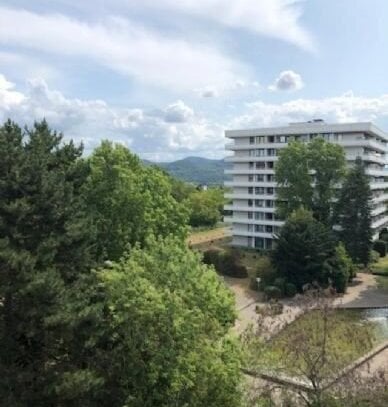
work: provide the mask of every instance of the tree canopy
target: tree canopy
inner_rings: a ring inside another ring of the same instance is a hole
[[[323,139],[319,137],[308,143],[293,142],[280,151],[279,159],[275,167],[276,175],[276,180],[278,184],[277,194],[279,201],[278,208],[281,216],[286,217],[295,210],[301,207],[312,211],[316,219],[326,224],[330,224],[333,213],[333,199],[336,194],[336,187],[342,179],[345,172],[345,154],[342,146],[327,142]]]
[[[110,260],[118,260],[129,246],[138,242],[143,244],[148,235],[165,236],[172,234],[185,238],[187,231],[186,226],[188,219],[188,212],[184,204],[177,202],[172,195],[172,188],[168,176],[155,167],[147,167],[141,164],[140,160],[126,148],[120,145],[115,145],[105,140],[93,153],[88,160],[90,167],[90,173],[84,191],[90,215],[93,219],[97,229],[97,248],[100,255]]]
[[[371,205],[372,193],[370,187],[369,178],[365,172],[365,168],[361,158],[358,157],[353,167],[349,169],[341,189],[339,198],[336,209],[336,219],[340,228],[339,235],[353,261],[357,263],[368,264],[372,242],[372,232],[371,225],[372,221],[371,212]]]

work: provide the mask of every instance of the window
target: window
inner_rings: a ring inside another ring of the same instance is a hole
[[[280,143],[286,143],[287,141],[287,137],[285,136],[280,136]]]
[[[249,156],[251,156],[251,157],[256,155],[256,150],[249,150]]]
[[[274,143],[275,139],[275,137],[273,136],[268,136],[268,142],[270,143]]]
[[[251,207],[253,206],[253,201],[254,200],[250,199],[248,201],[248,206]]]
[[[260,237],[255,237],[254,244],[255,248],[262,249],[264,248],[264,239]]]
[[[267,182],[274,182],[274,175],[272,174],[268,174],[267,177]]]
[[[249,169],[254,169],[254,162],[249,162]]]
[[[256,156],[263,157],[261,156],[265,156],[265,149],[257,149],[256,152]]]
[[[255,137],[249,137],[249,142],[250,144],[254,144],[255,142]]]
[[[263,220],[264,218],[264,213],[262,212],[255,212],[255,220]]]
[[[265,188],[263,187],[255,187],[255,194],[258,195],[263,195],[264,193]]]
[[[255,232],[260,232],[258,233],[263,232],[264,232],[264,225],[255,225]]]
[[[268,187],[267,190],[267,194],[269,195],[273,195],[274,193],[274,188],[272,187]]]
[[[264,200],[255,200],[255,206],[258,207],[264,207]]]
[[[248,219],[253,219],[253,212],[248,212]]]
[[[253,182],[254,180],[254,175],[248,175],[248,180],[249,182]]]
[[[268,250],[272,249],[273,245],[273,240],[271,239],[265,239],[266,250],[267,248]]]
[[[270,200],[266,200],[266,207],[269,208],[273,208],[274,206],[274,201]]]
[[[263,174],[257,174],[256,177],[256,181],[259,182],[264,182],[265,175]]]
[[[248,194],[253,194],[253,187],[248,187]]]
[[[273,169],[274,167],[274,162],[273,161],[269,161],[268,163],[267,161],[267,168],[269,169]]]
[[[274,149],[267,149],[267,155],[270,156],[276,156],[276,150]]]
[[[266,225],[265,228],[266,233],[272,233],[273,231],[273,227],[270,225]]]
[[[268,220],[273,220],[274,214],[272,213],[265,213],[265,219]]]
[[[261,162],[256,162],[256,169],[264,169],[265,167],[265,162],[263,161],[259,161]]]
[[[247,227],[248,232],[253,232],[254,229],[253,228],[254,225],[250,224],[248,224]]]
[[[256,143],[260,144],[265,143],[265,136],[260,136],[256,137]]]

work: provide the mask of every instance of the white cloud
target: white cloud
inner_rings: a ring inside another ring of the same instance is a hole
[[[170,105],[165,109],[165,113],[164,120],[168,123],[184,123],[190,121],[194,116],[194,111],[189,106],[185,105],[183,101],[180,100]]]
[[[0,123],[10,118],[22,125],[27,124],[31,125],[34,121],[46,118],[52,128],[63,132],[66,138],[72,138],[76,141],[83,141],[87,152],[89,152],[98,145],[101,139],[107,138],[131,147],[136,152],[149,158],[162,157],[171,158],[186,154],[216,155],[223,156],[224,141],[223,136],[223,130],[221,126],[208,120],[196,112],[182,101],[178,101],[158,110],[147,111],[137,108],[129,109],[115,108],[100,100],[83,100],[66,98],[62,93],[50,89],[43,79],[35,79],[28,82],[28,91],[24,94],[18,92],[6,78],[0,75]]]
[[[67,98],[61,92],[50,89],[42,79],[31,80],[28,84],[28,90],[22,94],[5,76],[0,75],[0,123],[9,117],[22,125],[27,124],[31,125],[33,121],[46,118],[52,127],[65,133],[65,137],[84,142],[86,151],[89,152],[98,145],[101,139],[110,139],[128,146],[135,152],[147,158],[165,160],[190,155],[201,155],[211,157],[221,157],[225,156],[224,141],[224,129],[261,127],[286,124],[290,122],[309,120],[313,118],[321,118],[329,122],[374,121],[388,117],[388,94],[373,98],[355,96],[350,92],[340,96],[322,99],[298,99],[279,104],[271,104],[260,101],[248,104],[244,113],[221,124],[199,113],[182,101],[177,101],[159,109],[147,110],[139,108],[119,108],[112,106],[101,100],[84,100]]]
[[[219,93],[216,87],[212,86],[208,86],[204,88],[199,90],[198,92],[201,97],[206,98],[214,98],[219,96]]]
[[[147,6],[151,8],[164,9],[181,12],[217,22],[233,28],[240,28],[245,29],[257,34],[278,39],[294,44],[303,49],[311,51],[315,49],[314,41],[309,33],[301,26],[299,21],[302,11],[300,5],[300,0],[227,0],[164,0],[160,1],[150,0],[143,0],[140,2],[137,0],[126,0],[120,2],[134,7],[142,7]]]
[[[175,90],[189,90],[202,87],[214,82],[215,86],[233,82],[242,76],[248,75],[248,68],[230,58],[215,48],[201,44],[193,44],[185,40],[166,36],[143,27],[129,20],[109,17],[98,23],[88,23],[58,14],[39,14],[19,9],[13,9],[0,6],[0,43],[9,46],[16,46],[45,52],[70,58],[83,57],[144,83]]]
[[[279,104],[268,104],[262,101],[255,102],[247,105],[247,111],[234,119],[229,123],[230,128],[242,128],[263,127],[277,125],[285,125],[288,123],[309,120],[315,118],[321,118],[329,122],[375,121],[384,117],[388,117],[388,93],[374,98],[360,97],[354,96],[352,92],[348,92],[342,96],[319,99],[298,99]]]
[[[304,87],[304,84],[301,75],[291,70],[285,70],[280,73],[273,84],[269,86],[269,90],[276,91],[293,91],[298,90]]]

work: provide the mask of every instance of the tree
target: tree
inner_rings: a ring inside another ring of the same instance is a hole
[[[323,285],[327,285],[329,276],[331,271],[329,260],[334,256],[335,250],[335,242],[330,229],[321,223],[314,219],[311,213],[303,209],[299,209],[291,214],[280,231],[272,257],[272,261],[279,277],[283,277],[287,283],[294,284],[299,292],[302,292],[306,284],[317,283]]]
[[[144,248],[137,246],[118,262],[95,272],[94,281],[85,283],[85,289],[73,291],[72,307],[67,313],[73,320],[72,326],[84,326],[88,322],[87,331],[89,335],[84,337],[84,342],[73,348],[72,358],[81,366],[87,367],[89,375],[97,385],[88,389],[80,400],[89,400],[88,406],[188,406],[240,406],[240,355],[237,344],[227,333],[235,321],[234,301],[233,296],[211,268],[203,264],[199,255],[189,250],[185,244],[177,239],[171,237],[163,240],[148,239]],[[63,394],[71,401],[75,395],[79,401],[79,393],[68,391]]]
[[[220,188],[211,188],[204,191],[196,191],[190,194],[188,198],[188,205],[190,212],[190,225],[194,227],[199,226],[215,226],[222,218],[224,199],[224,191]]]
[[[126,148],[120,145],[115,145],[105,140],[93,153],[88,160],[91,170],[84,192],[88,206],[89,212],[97,227],[97,248],[99,255],[110,260],[118,260],[129,246],[139,242],[143,245],[148,235],[165,236],[172,234],[185,238],[187,230],[186,228],[188,212],[184,204],[178,202],[172,197],[170,178],[155,167],[147,167],[141,164],[140,160]]]
[[[88,169],[81,157],[82,147],[76,147],[72,142],[64,143],[61,134],[51,131],[45,121],[35,123],[33,127],[24,131],[13,122],[7,121],[0,129],[0,264],[0,391],[2,403],[9,406],[27,405],[34,406],[46,405],[45,401],[56,371],[56,357],[61,354],[62,338],[61,330],[51,324],[50,319],[54,317],[60,308],[67,289],[77,280],[80,274],[87,273],[96,264],[93,249],[94,235],[80,191],[88,174]]]
[[[336,188],[343,177],[345,170],[345,154],[342,146],[327,142],[323,139],[319,137],[309,143],[305,144],[298,142],[294,142],[280,152],[280,156],[276,168],[276,179],[279,185],[277,194],[280,201],[280,214],[285,217],[289,215],[292,211],[300,207],[303,207],[312,211],[316,219],[328,225],[331,224],[331,218],[333,214],[333,199],[336,195]]]
[[[341,240],[344,244],[347,251],[355,263],[360,263],[367,265],[369,261],[370,251],[372,247],[371,210],[371,200],[372,196],[368,176],[366,175],[364,165],[361,158],[357,157],[354,166],[349,170],[341,189],[336,211],[336,218],[337,222],[340,227],[339,235]]]

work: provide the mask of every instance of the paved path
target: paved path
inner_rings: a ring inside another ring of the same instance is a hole
[[[357,276],[348,288],[347,293],[335,301],[335,305],[341,308],[383,308],[388,307],[388,292],[382,289],[377,286],[376,276],[366,273],[358,273]]]

